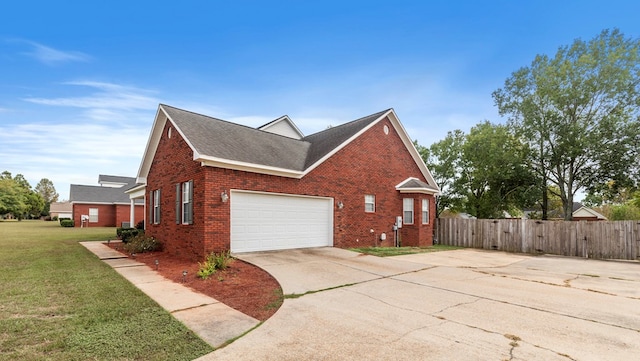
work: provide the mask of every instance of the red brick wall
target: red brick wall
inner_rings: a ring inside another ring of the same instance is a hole
[[[75,223],[75,227],[81,227],[81,215],[89,215],[89,208],[98,208],[98,222],[94,223],[90,222],[84,226],[93,227],[112,227],[116,226],[115,209],[114,205],[106,204],[108,205],[100,204],[73,204],[73,218]]]
[[[81,215],[89,215],[89,208],[98,208],[98,223],[89,223],[89,226],[110,227],[120,227],[123,222],[129,222],[130,214],[130,205],[116,204],[73,204],[73,216],[76,228],[81,226]],[[136,205],[136,223],[139,221],[144,219],[144,205]],[[132,225],[133,228],[136,225]]]
[[[130,205],[119,204],[115,205],[116,209],[116,226],[119,227],[121,226],[123,222],[130,223]],[[130,224],[131,227],[135,227],[138,222],[144,220],[144,205],[140,204],[141,205],[135,205],[134,224]]]
[[[164,245],[166,251],[178,257],[187,259],[200,261],[206,253],[203,244],[205,215],[203,211],[204,179],[203,167],[198,163],[193,161],[193,152],[174,128],[171,133],[171,139],[168,135],[169,121],[164,129],[147,178],[146,195],[147,209],[145,221],[146,233],[161,241]],[[175,217],[175,203],[176,197],[175,184],[193,180],[194,214],[193,225],[176,224]],[[161,201],[160,205],[161,217],[159,224],[154,224],[148,215],[151,209],[149,193],[157,189],[161,190]]]
[[[153,225],[148,220],[147,233],[164,242],[167,250],[179,256],[200,260],[207,252],[228,249],[230,245],[230,206],[233,200],[223,204],[220,199],[220,192],[236,189],[329,197],[333,197],[336,204],[343,201],[344,209],[334,208],[334,246],[343,248],[356,246],[393,245],[394,236],[392,227],[396,217],[402,215],[402,198],[414,198],[414,225],[406,225],[400,230],[403,245],[424,246],[431,245],[435,211],[433,196],[421,194],[400,194],[394,187],[410,176],[425,180],[389,120],[385,119],[377,124],[301,179],[295,179],[202,166],[192,160],[193,153],[175,130],[171,139],[167,137],[167,123],[147,178],[147,202],[149,191],[162,188],[161,225]],[[194,179],[194,226],[175,225],[175,183]],[[421,225],[421,200],[425,198],[430,200],[430,221],[428,225]],[[364,194],[373,194],[376,198],[376,210],[373,214],[364,212]],[[380,242],[379,238],[383,231],[387,236],[386,242]],[[386,136],[383,131],[384,124],[388,126],[390,131]]]

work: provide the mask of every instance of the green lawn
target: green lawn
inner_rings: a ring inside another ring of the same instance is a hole
[[[350,250],[357,252],[382,257],[403,255],[419,253],[425,253],[443,251],[453,250],[463,248],[461,247],[442,245],[435,245],[428,247],[375,247],[353,248]]]
[[[115,228],[61,228],[57,222],[31,221],[0,221],[0,360],[191,360],[214,350],[153,301],[78,243],[87,240],[106,240],[115,236]]]

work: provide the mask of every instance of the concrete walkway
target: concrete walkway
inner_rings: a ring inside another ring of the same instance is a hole
[[[141,290],[194,332],[206,342],[217,349],[231,339],[239,336],[258,325],[259,321],[232,308],[212,298],[196,292],[189,288],[171,281],[163,277],[146,265],[130,259],[101,242],[79,242],[99,258],[112,267],[121,275]]]

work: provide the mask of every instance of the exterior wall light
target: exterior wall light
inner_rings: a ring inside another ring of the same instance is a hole
[[[339,201],[337,205],[339,209],[343,209],[344,205],[343,202]]]
[[[227,195],[226,190],[224,190],[221,194],[221,201],[224,203],[228,202],[229,198],[228,193]]]

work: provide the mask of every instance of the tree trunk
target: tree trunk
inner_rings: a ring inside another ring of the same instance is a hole
[[[567,193],[566,198],[566,200],[563,199],[564,216],[564,220],[570,221],[574,218],[572,217],[573,209],[573,196],[571,193]]]
[[[542,190],[542,202],[541,206],[542,210],[542,220],[548,220],[548,191],[546,183],[546,177],[545,177],[543,185],[544,186]]]

